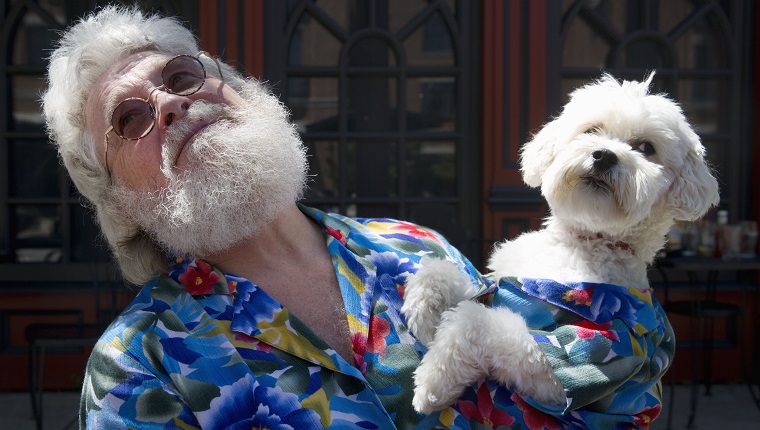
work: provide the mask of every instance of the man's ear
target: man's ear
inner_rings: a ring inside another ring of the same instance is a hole
[[[520,155],[521,170],[524,182],[528,185],[535,188],[540,187],[542,183],[542,175],[552,163],[556,155],[555,148],[555,144],[563,137],[560,133],[561,127],[557,119],[545,125],[529,142],[528,142],[521,148]]]

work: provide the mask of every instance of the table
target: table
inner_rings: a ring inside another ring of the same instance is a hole
[[[718,276],[720,272],[760,271],[760,258],[744,259],[730,259],[699,257],[669,257],[658,260],[655,266],[661,273],[665,282],[665,300],[663,304],[666,312],[689,316],[692,320],[692,333],[696,333],[705,319],[701,346],[704,351],[703,368],[706,391],[709,396],[711,377],[713,338],[712,334],[715,318],[727,318],[727,332],[739,341],[734,343],[739,347],[742,370],[755,403],[760,409],[760,392],[756,392],[753,381],[749,378],[744,360],[743,330],[744,324],[744,306],[722,302],[717,298]],[[668,280],[662,268],[686,272],[689,281],[690,299],[686,301],[669,301]],[[696,417],[698,394],[698,375],[697,360],[693,360],[693,373],[690,412],[687,427],[692,429]],[[673,395],[672,389],[668,417],[668,429],[671,426]],[[699,272],[707,272],[707,279],[703,289],[699,277]],[[746,303],[746,288],[742,287],[742,304]]]

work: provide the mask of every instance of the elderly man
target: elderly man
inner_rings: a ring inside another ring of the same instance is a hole
[[[50,133],[77,188],[95,207],[100,225],[127,280],[145,287],[99,340],[88,362],[82,396],[80,426],[91,428],[412,428],[421,420],[412,407],[412,374],[424,349],[408,331],[399,310],[406,277],[417,270],[423,254],[449,260],[476,282],[480,276],[469,262],[436,233],[405,223],[389,220],[350,219],[296,204],[305,186],[306,152],[282,104],[256,81],[243,79],[237,72],[199,49],[192,33],[173,19],[144,15],[137,10],[108,7],[69,28],[50,60],[48,89],[42,102]]]

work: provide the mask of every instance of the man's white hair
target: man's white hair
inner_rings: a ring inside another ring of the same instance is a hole
[[[141,285],[167,267],[167,257],[161,247],[134,223],[128,219],[112,198],[111,183],[102,160],[96,149],[96,142],[105,137],[92,135],[87,129],[86,105],[91,89],[101,76],[118,62],[137,52],[153,51],[170,55],[196,55],[200,50],[195,36],[175,18],[144,14],[137,8],[109,6],[84,18],[63,33],[56,50],[52,53],[48,70],[48,87],[42,98],[43,110],[51,140],[56,144],[61,158],[79,192],[93,204],[102,231],[109,243],[126,280]],[[238,91],[247,83],[239,72],[220,62],[225,83]],[[209,74],[216,75],[217,69],[213,60],[200,56]]]

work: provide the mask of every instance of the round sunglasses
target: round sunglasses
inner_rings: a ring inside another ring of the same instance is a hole
[[[176,95],[185,96],[193,94],[200,90],[204,83],[207,76],[205,67],[199,59],[200,55],[205,55],[215,61],[219,72],[220,79],[223,79],[220,64],[216,59],[203,50],[195,56],[187,55],[178,55],[168,60],[161,71],[162,85],[153,89],[147,99],[135,97],[125,99],[116,106],[111,115],[111,126],[105,133],[105,141],[104,162],[109,178],[111,174],[108,164],[109,133],[113,131],[120,138],[128,140],[138,140],[149,134],[155,125],[156,109],[150,101],[156,91],[161,91]]]

